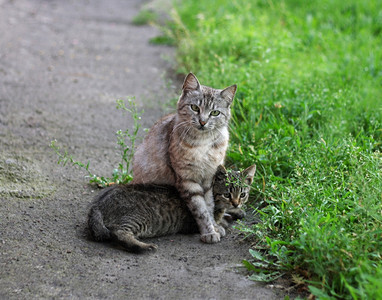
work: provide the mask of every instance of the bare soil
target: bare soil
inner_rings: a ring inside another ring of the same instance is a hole
[[[91,168],[97,174],[109,176],[119,160],[115,147],[115,131],[132,127],[131,118],[115,109],[115,99],[135,96],[138,106],[144,108],[143,127],[150,127],[165,111],[166,104],[179,92],[180,84],[170,72],[173,49],[163,46],[152,46],[147,41],[159,33],[156,29],[148,26],[138,27],[132,25],[131,20],[138,12],[143,3],[138,0],[80,1],[0,0],[0,268],[0,299],[7,299],[182,299],[280,299],[284,296],[279,292],[249,280],[240,264],[242,259],[249,258],[248,245],[237,232],[233,231],[215,245],[202,244],[197,235],[177,235],[152,239],[159,247],[157,252],[141,255],[130,254],[112,244],[95,243],[88,238],[86,227],[88,207],[98,189],[88,184],[83,172],[75,168],[57,166],[57,155],[49,147],[51,141],[55,139],[80,161],[90,161]]]

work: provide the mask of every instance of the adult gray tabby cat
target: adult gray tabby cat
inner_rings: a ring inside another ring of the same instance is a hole
[[[88,218],[88,223],[91,234],[96,241],[116,240],[130,252],[141,252],[145,250],[152,250],[158,247],[154,244],[149,244],[140,241],[136,238],[145,238],[177,233],[197,233],[198,229],[194,219],[175,187],[163,185],[141,184],[131,184],[127,185],[117,185],[101,191],[92,204]],[[236,173],[229,173],[220,165],[213,180],[214,216],[217,223],[223,221],[225,226],[229,225],[222,219],[227,208],[233,208],[239,205],[235,199],[236,195],[243,193],[243,188],[249,192],[249,185],[236,184]],[[247,183],[252,182],[253,174],[248,173],[245,177]]]
[[[178,190],[181,197],[186,203],[198,225],[202,241],[208,243],[215,243],[220,241],[220,237],[225,235],[225,230],[213,220],[213,201],[211,185],[213,177],[219,165],[223,164],[229,139],[228,124],[231,115],[230,109],[237,87],[233,85],[222,90],[200,85],[199,80],[190,72],[186,77],[182,89],[182,93],[178,101],[176,113],[166,116],[157,122],[151,129],[142,144],[137,148],[133,161],[133,183],[150,183],[174,185]]]

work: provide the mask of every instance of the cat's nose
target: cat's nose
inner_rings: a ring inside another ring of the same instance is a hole
[[[234,208],[237,208],[239,204],[239,202],[237,201],[232,201],[232,204]]]
[[[207,122],[203,120],[199,120],[200,125],[203,126],[207,123]]]

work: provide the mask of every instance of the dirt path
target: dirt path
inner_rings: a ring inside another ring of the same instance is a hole
[[[159,246],[157,253],[142,255],[132,255],[110,245],[91,242],[86,235],[86,223],[87,208],[98,189],[88,185],[82,172],[70,167],[63,168],[56,165],[57,157],[49,147],[50,141],[55,139],[81,161],[90,160],[94,172],[109,176],[118,159],[115,148],[115,131],[131,126],[131,120],[115,109],[115,100],[130,95],[136,96],[138,105],[146,109],[142,124],[148,128],[164,112],[160,109],[177,91],[169,85],[164,72],[169,67],[162,56],[171,57],[173,49],[148,45],[148,39],[158,34],[153,28],[132,26],[131,19],[137,13],[142,2],[138,0],[84,1],[0,0],[0,267],[0,299],[74,298],[119,299],[278,299],[282,297],[239,274],[236,267],[244,257],[248,257],[248,246],[234,234],[229,235],[216,245],[201,244],[197,235],[178,235],[154,239]]]

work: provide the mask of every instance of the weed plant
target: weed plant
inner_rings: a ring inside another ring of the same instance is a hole
[[[128,129],[124,130],[119,130],[116,132],[117,140],[117,146],[118,154],[121,160],[117,168],[114,169],[111,177],[100,176],[90,171],[90,162],[85,163],[78,161],[70,154],[65,150],[61,149],[56,140],[51,141],[50,147],[55,151],[59,158],[58,163],[64,166],[68,164],[79,168],[85,170],[91,184],[96,184],[100,187],[105,187],[114,184],[122,184],[130,182],[133,179],[131,169],[132,161],[136,142],[138,138],[138,133],[141,126],[140,121],[142,112],[138,111],[133,98],[129,98],[127,105],[124,100],[120,99],[116,101],[116,108],[122,110],[122,112],[131,114],[133,121],[133,128],[131,133]]]
[[[138,26],[151,24],[156,22],[157,20],[157,16],[154,11],[148,10],[142,10],[133,18],[132,23],[133,24]]]
[[[381,299],[382,281],[382,173],[382,142],[382,1],[298,0],[272,1],[220,0],[206,1],[190,0],[179,2],[172,14],[173,22],[168,31],[170,38],[176,41],[179,72],[186,73],[192,71],[207,85],[218,87],[238,83],[238,91],[234,102],[228,162],[240,166],[257,163],[253,211],[261,218],[261,222],[252,226],[240,225],[240,229],[257,241],[251,250],[253,260],[243,262],[253,272],[252,279],[267,281],[286,273],[293,273],[296,278],[303,278],[311,293],[321,298]]]

